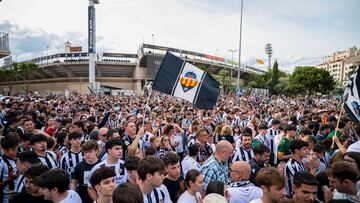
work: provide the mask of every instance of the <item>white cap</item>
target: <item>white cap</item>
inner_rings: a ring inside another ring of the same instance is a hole
[[[206,195],[203,201],[203,203],[227,203],[227,200],[225,199],[226,198],[216,193],[211,193],[207,195]]]

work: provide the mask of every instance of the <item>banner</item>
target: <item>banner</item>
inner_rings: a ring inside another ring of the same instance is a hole
[[[169,52],[167,52],[158,72],[153,83],[153,89],[188,101],[198,108],[203,109],[212,109],[215,105],[217,101],[220,91],[219,87],[219,83],[211,76],[202,70],[187,62],[177,57]]]
[[[360,100],[359,98],[360,94],[359,89],[360,91],[360,65],[359,65],[352,75],[351,75],[347,84],[346,87],[344,94],[344,107],[346,111],[349,116],[354,122],[359,123],[360,119]]]

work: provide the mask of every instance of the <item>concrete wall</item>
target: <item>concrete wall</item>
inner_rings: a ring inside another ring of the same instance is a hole
[[[31,91],[36,91],[42,93],[51,93],[49,92],[57,93],[62,92],[66,89],[71,90],[76,90],[82,93],[88,93],[89,91],[88,87],[91,87],[90,83],[88,83],[88,78],[59,78],[57,79],[51,79],[35,80],[30,84],[29,89]],[[124,78],[102,77],[96,77],[96,81],[100,82],[100,86],[105,86],[127,90],[134,90],[134,80],[131,78]],[[14,84],[12,88],[12,93],[23,92],[26,90],[24,84]],[[8,92],[9,89],[7,83],[0,83],[0,92]]]

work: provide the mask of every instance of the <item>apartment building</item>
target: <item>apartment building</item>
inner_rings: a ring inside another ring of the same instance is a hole
[[[332,54],[333,55],[328,56],[324,56],[322,59],[322,63],[316,66],[320,68],[327,70],[334,79],[334,80],[338,82],[338,84],[343,86],[346,84],[348,77],[348,73],[354,70],[360,63],[360,49],[359,49],[355,47],[350,47],[352,48],[349,48],[344,51],[337,51]]]

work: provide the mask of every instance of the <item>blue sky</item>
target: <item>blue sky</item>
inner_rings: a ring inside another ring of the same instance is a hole
[[[155,37],[155,44],[164,45],[201,52],[231,59],[230,49],[238,49],[239,37],[240,0],[104,0],[100,0],[100,4],[96,6],[97,28],[97,51],[106,51],[135,53],[140,43],[144,42],[152,43],[152,33]],[[281,68],[290,72],[295,66],[319,64],[322,56],[353,46],[360,47],[360,1],[356,0],[244,0],[242,48],[242,62],[252,65],[254,58],[266,59],[264,48],[266,43],[272,43],[274,51],[273,57],[277,59]],[[70,41],[74,45],[83,46],[85,51],[87,46],[87,0],[33,0],[29,1],[13,0],[3,0],[0,4],[0,31],[10,33],[10,43],[12,54],[19,60],[47,54],[45,49],[49,45],[49,53],[55,53],[63,51],[65,42]]]

